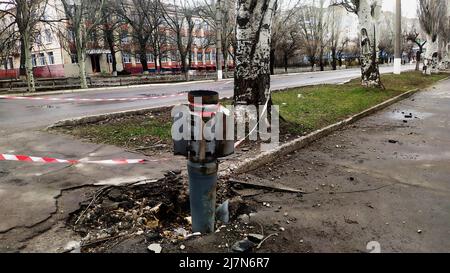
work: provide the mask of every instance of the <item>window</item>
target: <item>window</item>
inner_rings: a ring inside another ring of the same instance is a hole
[[[47,43],[51,43],[53,42],[52,35],[51,31],[48,29],[46,29],[45,32],[45,39]]]
[[[131,58],[129,53],[123,53],[123,63],[131,63]]]
[[[77,64],[78,63],[77,54],[70,54],[71,59],[71,63],[73,64]]]
[[[14,69],[13,58],[11,57],[10,56],[7,60],[7,69]]]
[[[113,64],[113,57],[111,53],[108,53],[107,56],[107,63],[111,64],[112,62]]]
[[[199,62],[203,62],[203,53],[197,53],[197,61]]]
[[[151,53],[147,53],[147,61],[150,63],[154,63],[154,55]]]
[[[49,52],[47,53],[48,57],[48,64],[51,65],[55,64],[55,61],[53,52]]]
[[[211,53],[206,53],[205,56],[205,61],[210,61],[211,59]]]
[[[35,42],[39,45],[42,45],[42,37],[41,33],[38,33],[36,37],[36,38]]]
[[[34,54],[31,55],[32,61],[33,68],[34,67],[38,66],[37,65],[36,55]]]
[[[135,54],[135,61],[136,63],[140,63],[140,54]]]
[[[38,64],[40,66],[44,66],[46,65],[45,54],[43,53],[39,53],[39,57]]]
[[[67,30],[68,34],[67,33],[69,42],[74,42],[75,40],[75,34],[73,30],[71,29],[69,29]]]
[[[127,32],[123,32],[120,37],[121,41],[123,44],[127,44],[129,41],[128,37],[128,33]]]

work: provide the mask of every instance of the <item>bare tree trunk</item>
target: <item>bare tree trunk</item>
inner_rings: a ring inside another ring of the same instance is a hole
[[[20,56],[20,60],[19,77],[25,79],[26,79],[27,75],[26,69],[25,52],[26,51],[25,46],[23,41],[23,37],[21,37],[20,40],[21,47]]]
[[[23,33],[22,39],[24,47],[25,70],[26,72],[28,91],[31,92],[35,92],[36,90],[35,85],[35,81],[33,71],[33,66],[31,58],[31,50],[30,52],[31,46],[29,34],[30,33]]]
[[[228,77],[228,70],[229,72],[228,65],[228,49],[224,49],[226,50],[223,50],[224,66],[224,73],[223,75],[226,80]],[[226,42],[225,44],[227,44]]]
[[[77,57],[79,70],[80,84],[80,88],[82,89],[86,89],[88,88],[86,72],[86,49],[82,40],[83,34],[82,34],[84,30],[83,31],[84,26],[82,23],[80,26],[76,27],[75,31],[77,32],[77,35],[75,35],[76,48],[77,52]]]
[[[270,66],[271,28],[275,7],[277,0],[263,0],[259,1],[249,0],[238,0],[236,36],[237,43],[236,54],[235,86],[234,93],[234,104],[261,105],[267,103],[271,104],[270,91]]]
[[[332,68],[333,70],[337,70],[337,59],[336,48],[334,47],[331,48],[332,62]]]
[[[434,37],[427,35],[428,46],[424,57],[424,63],[425,71],[426,75],[430,75],[433,73],[437,73],[438,71],[438,59],[437,57],[439,44],[437,35],[434,35]]]
[[[143,74],[149,73],[148,72],[148,65],[146,53],[147,45],[146,41],[140,41],[139,44],[140,60],[141,66],[142,64]]]
[[[275,49],[273,48],[271,48],[270,53],[270,75],[275,75]]]
[[[377,21],[379,14],[379,7],[371,6],[367,0],[361,0],[358,14],[361,37],[361,49],[360,56],[362,80],[362,85],[366,87],[375,87],[377,88],[382,87],[381,79],[379,70],[378,57],[377,27]]]
[[[324,63],[323,58],[324,50],[322,46],[319,53],[319,56],[320,60],[319,58],[320,71],[324,71]]]
[[[288,73],[288,56],[286,52],[284,55],[284,63],[285,73]]]
[[[420,70],[420,66],[422,51],[422,49],[420,49],[416,54],[416,66],[415,70],[418,71]]]

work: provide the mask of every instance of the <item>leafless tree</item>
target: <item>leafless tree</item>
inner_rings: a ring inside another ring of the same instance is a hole
[[[299,16],[299,31],[301,36],[304,43],[304,50],[313,71],[318,61],[322,67],[324,62],[322,61],[325,44],[324,36],[326,32],[325,7],[325,0],[311,0],[301,6]]]
[[[117,2],[114,0],[106,0],[105,5],[102,11],[102,20],[99,27],[103,34],[102,36],[104,45],[109,49],[111,55],[112,63],[112,73],[115,77],[117,74],[117,63],[116,54],[120,49],[120,32],[125,23],[122,19],[117,12],[116,5]]]
[[[144,74],[148,72],[148,60],[147,55],[149,44],[153,44],[157,48],[153,48],[153,53],[159,56],[159,39],[162,14],[161,3],[157,0],[118,0],[116,7],[116,12],[131,29],[130,35],[132,36],[134,41],[138,46],[137,51],[139,54],[139,60],[142,66]],[[157,62],[155,57],[155,59],[155,65]]]
[[[348,37],[342,37],[342,33],[343,31],[342,27],[343,23],[343,17],[345,16],[344,12],[341,7],[331,5],[328,9],[327,23],[329,38],[329,46],[331,53],[331,61],[332,69],[336,71],[338,63],[339,52],[342,52],[343,48],[348,41]]]
[[[421,26],[427,37],[427,49],[424,58],[424,69],[427,75],[431,75],[432,72],[438,72],[438,59],[440,31],[441,27],[444,27],[447,10],[447,1],[425,0],[419,0],[418,12],[419,20]]]
[[[263,0],[259,1],[249,0],[237,0],[237,7],[236,30],[236,52],[235,58],[236,62],[235,79],[234,100],[235,104],[262,105],[266,103],[271,104],[270,89],[270,64],[271,36],[273,18],[277,5],[277,0]]]
[[[416,53],[416,66],[415,70],[418,71],[420,70],[420,64],[423,52],[424,52],[424,46],[426,45],[427,41],[421,38],[421,34],[416,30],[418,29],[413,29],[406,33],[406,40],[418,46],[419,50]]]
[[[395,28],[394,21],[394,14],[384,14],[383,19],[379,24],[378,31],[379,35],[378,36],[378,48],[380,56],[380,63],[388,62],[390,58],[394,53],[394,45],[395,39],[394,26]]]
[[[275,64],[278,60],[277,56],[282,55],[284,65],[286,70],[287,62],[290,57],[294,56],[301,42],[301,37],[298,28],[298,24],[300,8],[304,0],[279,0],[275,12],[273,21],[271,42],[270,67],[271,76],[272,74],[273,76]]]
[[[2,50],[13,50],[15,46],[20,45],[21,66],[20,73],[25,72],[29,92],[33,92],[36,90],[31,57],[31,53],[36,36],[39,32],[37,28],[39,24],[44,17],[47,5],[47,0],[0,0],[0,20],[2,25],[0,29],[0,47]]]
[[[73,39],[76,52],[77,62],[79,69],[80,87],[84,89],[88,88],[86,70],[86,60],[88,45],[91,42],[97,43],[91,39],[97,31],[102,22],[102,15],[105,4],[105,0],[94,1],[86,0],[78,0],[74,1],[70,0],[60,0],[63,6],[64,18],[59,18],[66,23],[62,25],[58,23],[60,38],[70,43]],[[67,28],[69,28],[69,32],[67,32]]]
[[[236,14],[235,9],[236,0],[203,0],[198,8],[198,14],[211,29],[207,32],[212,36],[208,37],[212,43],[211,45],[216,45],[217,37],[221,41],[221,45],[217,51],[222,53],[222,58],[218,58],[221,56],[216,55],[216,64],[221,63],[223,59],[224,72],[223,77],[228,78],[228,68],[227,61],[231,53],[235,39],[235,18]],[[213,34],[220,34],[218,35],[211,35]]]
[[[362,79],[362,86],[383,88],[379,71],[378,56],[378,37],[377,24],[378,26],[381,10],[381,0],[334,0],[331,5],[339,5],[344,7],[347,11],[357,14],[359,21],[359,27],[361,38],[360,58]]]
[[[194,38],[194,33],[195,27],[194,16],[196,11],[194,2],[189,0],[183,1],[179,1],[173,0],[173,5],[163,5],[162,3],[163,16],[171,34],[168,36],[172,37],[172,43],[176,45],[181,64],[181,68],[186,80],[189,81],[190,77],[190,68],[192,60],[192,49]]]

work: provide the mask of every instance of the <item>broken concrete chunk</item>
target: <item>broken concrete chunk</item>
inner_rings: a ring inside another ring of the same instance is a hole
[[[248,239],[244,239],[235,243],[232,247],[232,251],[234,252],[241,253],[246,253],[251,252],[255,245],[253,242]]]
[[[78,241],[69,241],[64,248],[65,253],[66,252],[75,253],[81,253],[81,243]]]
[[[160,244],[152,244],[148,246],[148,250],[154,253],[161,253],[162,249],[162,248]]]
[[[250,222],[250,218],[249,215],[245,214],[238,216],[238,218],[241,223],[248,224]]]
[[[247,238],[254,243],[259,243],[264,239],[264,235],[259,234],[255,234],[251,233],[252,234],[248,234]]]

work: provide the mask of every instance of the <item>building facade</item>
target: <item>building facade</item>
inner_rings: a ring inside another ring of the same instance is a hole
[[[63,29],[65,23],[60,23],[58,28],[48,24],[40,23],[37,27],[39,34],[35,39],[32,49],[32,57],[33,71],[36,78],[47,78],[78,77],[79,73],[76,52],[69,28],[65,29],[68,33],[65,38],[61,38],[61,25]],[[216,70],[216,52],[214,44],[204,42],[214,34],[208,24],[201,17],[194,18],[195,27],[193,33],[193,44],[190,58],[192,70]],[[142,74],[143,70],[139,54],[131,33],[130,27],[125,25],[121,27],[121,31],[116,33],[119,43],[117,51],[115,55],[117,72],[127,74]],[[111,51],[101,42],[91,42],[87,50],[86,63],[86,72],[88,76],[97,75],[111,75],[113,70]],[[147,52],[147,60],[148,72],[153,73],[158,68],[159,72],[179,72],[181,65],[175,45],[168,40],[164,45],[164,53],[156,60],[150,47]],[[17,44],[17,49],[7,55],[0,58],[0,79],[19,78],[20,58],[20,44]],[[50,0],[45,10],[45,18],[63,18],[63,9],[60,0]],[[174,35],[163,25],[160,30],[166,35]],[[229,67],[233,67],[233,61],[230,57],[226,62]]]

